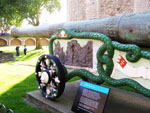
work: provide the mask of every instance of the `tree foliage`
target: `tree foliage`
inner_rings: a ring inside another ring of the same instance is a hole
[[[0,31],[3,32],[7,32],[9,30],[12,25],[19,26],[20,26],[23,20],[26,19],[28,20],[29,24],[34,25],[32,26],[37,26],[39,25],[39,21],[40,15],[43,9],[46,8],[48,12],[52,13],[53,11],[57,9],[58,10],[61,8],[59,0],[0,0]]]
[[[4,33],[5,32],[9,32],[7,31],[11,29],[9,28],[14,25],[16,26],[20,26],[22,22],[25,17],[25,15],[24,15],[27,10],[27,6],[25,5],[29,2],[26,2],[29,0],[0,0],[0,32]]]
[[[43,9],[45,9],[50,13],[51,13],[55,10],[59,10],[61,7],[59,0],[29,0],[28,7],[28,12],[26,16],[27,21],[28,19],[29,24],[34,25],[32,26],[37,26],[41,23],[39,21],[40,15]]]
[[[26,19],[29,23],[30,24],[34,26],[38,26],[40,23],[40,15],[43,9],[45,9],[50,13],[52,13],[55,9],[59,10],[61,7],[59,0],[0,0],[0,32],[2,33],[6,32],[5,33],[9,31],[11,26],[20,26],[23,20]],[[37,41],[39,43],[36,46],[36,48],[41,48],[41,46],[37,47],[37,46],[40,42],[38,38]]]
[[[40,19],[40,15],[43,9],[45,9],[50,13],[51,13],[55,10],[60,10],[61,6],[59,0],[29,0],[30,2],[29,1],[27,6],[28,6],[27,10],[28,9],[27,13],[26,18],[29,23],[30,24],[34,26],[38,26],[40,24],[40,20],[38,19]],[[41,44],[40,43],[40,39],[36,39],[36,49],[38,49],[42,48]]]

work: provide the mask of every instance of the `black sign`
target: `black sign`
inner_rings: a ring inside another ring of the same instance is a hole
[[[110,88],[103,87],[95,84],[90,83],[83,81],[81,81],[77,93],[74,103],[71,110],[77,113],[103,113],[104,108],[107,98],[109,94]]]

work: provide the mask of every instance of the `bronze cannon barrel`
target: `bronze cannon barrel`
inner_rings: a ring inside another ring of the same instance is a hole
[[[55,24],[44,26],[33,27],[28,29],[22,28],[15,28],[11,30],[11,35],[15,37],[21,37],[19,36],[30,37],[36,37],[36,38],[40,37],[44,38],[45,37],[49,37],[54,33],[55,33],[58,28],[66,28],[84,31],[90,31],[102,33],[108,36],[113,40],[124,43],[129,43],[136,44],[140,46],[146,47],[150,47],[150,13],[148,12],[144,13],[132,14],[129,14],[123,15],[105,18],[101,18],[89,20],[77,21],[68,22],[59,24]]]

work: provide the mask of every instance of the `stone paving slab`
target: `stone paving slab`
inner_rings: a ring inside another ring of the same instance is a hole
[[[150,98],[144,96],[136,93],[130,92],[124,90],[113,88],[111,88],[110,94],[106,105],[105,108],[104,113],[150,113]],[[27,102],[36,107],[42,109],[44,113],[73,113],[71,110],[73,103],[77,90],[79,83],[79,81],[76,82],[68,83],[67,82],[63,95],[55,101],[51,101],[51,100],[45,98],[38,90],[36,91],[28,92],[27,95]]]

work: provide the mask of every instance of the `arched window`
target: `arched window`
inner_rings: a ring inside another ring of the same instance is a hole
[[[29,38],[30,39],[25,40],[25,45],[32,46],[30,45],[35,45],[35,41],[33,39]]]
[[[43,46],[47,46],[48,44],[48,40],[44,38],[42,38],[41,41],[41,45]]]
[[[15,38],[12,40],[11,41],[11,45],[21,45],[21,41],[19,39]]]
[[[0,39],[0,46],[6,46],[7,45],[7,41],[3,40],[5,39]]]

